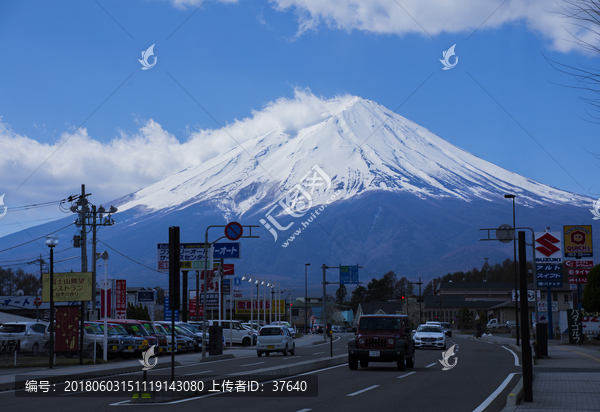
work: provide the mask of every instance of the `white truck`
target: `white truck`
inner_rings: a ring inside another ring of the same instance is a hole
[[[491,329],[504,328],[505,326],[504,324],[500,324],[497,319],[490,319],[487,324],[487,329]]]

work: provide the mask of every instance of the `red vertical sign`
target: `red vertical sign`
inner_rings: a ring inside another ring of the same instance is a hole
[[[126,280],[116,280],[116,298],[115,296],[116,304],[116,319],[126,319],[126,309],[127,299],[126,284]]]
[[[55,350],[58,352],[74,352],[79,350],[79,335],[80,321],[79,317],[80,311],[78,307],[58,307],[56,310],[56,330],[55,334],[56,338],[55,345]]]

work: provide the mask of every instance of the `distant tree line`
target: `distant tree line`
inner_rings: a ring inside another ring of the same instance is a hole
[[[407,297],[414,294],[414,284],[405,277],[398,279],[396,274],[392,271],[385,273],[380,279],[375,278],[370,281],[367,286],[359,285],[352,291],[350,300],[345,300],[347,293],[345,285],[340,285],[335,295],[335,303],[351,306],[353,311],[356,311],[360,303],[377,302],[381,302],[393,300],[401,300],[403,296]]]
[[[25,272],[21,269],[14,270],[10,268],[7,269],[0,267],[0,295],[7,296],[16,295],[17,291],[22,290],[24,295],[36,295],[37,290],[41,287],[39,280],[39,275],[35,275]]]

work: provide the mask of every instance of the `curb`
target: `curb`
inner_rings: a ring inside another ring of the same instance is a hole
[[[519,402],[523,396],[524,389],[523,386],[523,377],[521,377],[519,381],[515,387],[513,389],[509,395],[507,395],[506,406],[507,407],[515,407]]]
[[[238,380],[249,377],[257,378],[257,375],[262,375],[270,380],[275,379],[279,379],[312,371],[328,367],[341,365],[347,363],[347,354],[341,354],[331,358],[323,358],[312,361],[306,361],[293,364],[283,367],[278,366],[269,368],[265,368],[237,374],[226,375],[225,379]],[[134,393],[131,400],[132,404],[145,403],[161,403],[183,399],[196,397],[204,395],[208,395],[208,393],[202,393],[192,392],[188,393],[174,392],[147,392],[145,393]],[[209,380],[212,381],[225,377],[216,377]]]

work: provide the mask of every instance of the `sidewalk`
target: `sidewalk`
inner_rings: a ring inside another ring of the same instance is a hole
[[[504,408],[503,412],[523,411],[534,412],[565,411],[600,411],[600,347],[562,344],[558,341],[549,341],[548,358],[536,359],[536,364],[533,368],[534,377],[533,386],[533,402],[525,402],[521,399],[518,405]],[[481,339],[502,344],[516,344],[516,339],[494,335],[481,337]]]

